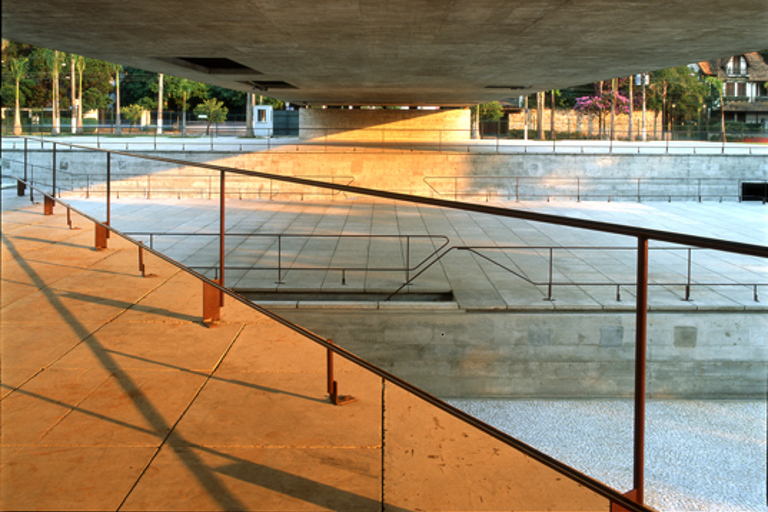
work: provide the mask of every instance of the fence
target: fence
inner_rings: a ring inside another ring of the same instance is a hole
[[[224,245],[225,235],[224,223],[226,197],[225,186],[228,175],[251,176],[311,187],[318,187],[352,194],[491,215],[506,218],[519,219],[630,237],[636,241],[635,320],[635,419],[634,424],[632,501],[622,498],[615,492],[579,475],[567,474],[581,484],[629,510],[645,510],[633,502],[644,503],[644,481],[645,411],[649,275],[649,241],[655,241],[763,258],[768,258],[768,247],[602,222],[486,205],[415,196],[347,185],[326,183],[299,177],[283,176],[216,165],[113,151],[100,150],[106,157],[107,180],[106,211],[107,223],[97,223],[103,229],[110,229],[110,163],[112,155],[158,161],[176,165],[194,166],[220,173],[220,183],[219,278],[224,282],[225,268]],[[449,413],[470,423],[477,422],[478,428],[511,446],[518,446],[514,440],[483,424],[471,419],[429,395],[335,346],[327,340],[308,333],[299,327],[271,313],[263,312],[330,350],[335,352]],[[52,211],[57,193],[55,155],[54,157],[51,192],[46,194],[46,210]],[[227,295],[243,303],[247,301],[201,275],[195,274],[223,296]],[[539,461],[566,473],[566,469],[533,450],[524,452]],[[18,190],[23,193],[24,186],[20,185]],[[530,450],[529,446],[518,449]],[[28,182],[19,180],[26,186]]]

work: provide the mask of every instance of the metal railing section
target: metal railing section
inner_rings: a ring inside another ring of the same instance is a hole
[[[413,284],[415,280],[430,268],[454,251],[464,251],[475,255],[514,276],[537,288],[546,288],[546,293],[542,292],[545,301],[554,301],[554,287],[611,287],[616,289],[615,297],[617,302],[621,302],[621,289],[636,286],[634,281],[618,281],[611,279],[607,281],[555,281],[555,251],[636,251],[635,247],[605,246],[558,246],[498,245],[496,246],[452,246],[434,256],[434,258],[402,285],[384,300],[390,300],[407,286]],[[743,282],[739,281],[723,282],[704,282],[694,281],[692,274],[693,262],[693,253],[703,249],[692,247],[649,247],[649,252],[658,251],[685,251],[685,282],[655,280],[647,286],[670,287],[683,287],[682,301],[692,301],[692,288],[697,287],[745,287],[751,289],[754,302],[759,302],[758,287],[768,287],[768,282]],[[528,277],[518,265],[515,270],[480,251],[522,252],[537,251],[546,251],[547,281],[535,280]]]
[[[341,284],[345,285],[347,272],[403,272],[408,283],[411,273],[417,271],[450,243],[449,237],[439,235],[388,235],[318,234],[269,233],[242,233],[226,232],[226,238],[272,239],[276,242],[277,266],[260,266],[256,264],[247,266],[226,264],[226,270],[265,271],[277,272],[277,284],[284,284],[283,278],[287,271],[308,271],[339,272],[341,276]],[[284,243],[285,239],[322,240],[396,240],[399,244],[405,266],[374,266],[326,265],[314,266],[286,264]],[[154,249],[155,240],[160,237],[220,237],[219,233],[151,232],[124,232],[124,234],[141,239],[148,239],[149,247]],[[412,265],[411,263],[412,241],[425,241],[441,243],[426,256]],[[190,268],[214,270],[214,280],[219,278],[218,267],[214,265],[189,265]],[[267,252],[275,247],[273,246],[263,249]]]
[[[617,141],[581,138],[548,140],[521,139],[498,136],[485,136],[476,139],[472,130],[388,129],[368,128],[343,132],[330,128],[303,128],[312,138],[267,137],[229,140],[213,137],[177,137],[148,134],[132,140],[130,136],[79,135],[77,145],[85,149],[99,149],[131,151],[209,151],[234,152],[253,151],[304,152],[395,151],[409,152],[418,151],[457,153],[495,154],[592,154],[707,155],[725,154],[749,156],[768,155],[768,148],[760,145],[742,142],[710,142],[698,140],[675,140],[670,137],[644,141]],[[23,149],[23,136],[16,142],[14,136],[4,136],[8,141],[4,149]],[[40,149],[46,149],[51,140],[40,144]],[[350,131],[365,136],[346,135]],[[740,139],[742,134],[736,134],[730,138]]]
[[[225,296],[275,321],[325,348],[329,354],[336,354],[381,378],[382,382],[382,397],[386,394],[384,384],[391,384],[414,396],[487,435],[516,450],[537,462],[559,473],[580,485],[606,499],[611,506],[619,506],[630,512],[654,512],[642,504],[642,499],[637,502],[632,498],[621,494],[599,481],[581,472],[447,403],[419,388],[380,368],[324,338],[256,304],[192,269],[153,249],[146,247],[143,243],[75,208],[58,198],[16,177],[11,177],[25,186],[35,190],[46,199],[46,211],[52,212],[54,203],[67,208],[67,218],[70,223],[70,211],[74,212],[94,224],[96,231],[96,245],[106,244],[107,232],[121,237],[136,246],[139,252],[139,270],[144,276],[145,268],[143,253],[147,252],[200,280],[209,289],[216,290],[221,297]],[[382,398],[382,420],[383,422],[386,401]],[[386,444],[382,437],[382,448]],[[381,428],[383,437],[386,429]],[[204,294],[204,301],[210,300]]]
[[[659,178],[651,177],[617,178],[577,177],[555,177],[484,175],[447,175],[443,176],[427,176],[422,179],[432,192],[440,197],[453,198],[454,202],[460,198],[483,198],[486,202],[494,200],[531,200],[574,199],[578,202],[582,200],[602,199],[610,202],[614,200],[631,200],[639,202],[643,200],[663,200],[684,199],[700,201],[707,199],[717,199],[721,202],[725,199],[743,200],[742,184],[744,180],[725,178]],[[749,184],[754,183],[768,185],[768,180],[749,180]],[[669,189],[674,187],[678,192],[670,194]]]

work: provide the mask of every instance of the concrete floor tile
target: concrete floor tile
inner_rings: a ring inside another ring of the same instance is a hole
[[[124,511],[153,509],[191,511],[230,510],[278,511],[310,511],[329,510],[355,512],[378,512],[381,508],[381,454],[377,447],[336,450],[323,448],[311,449],[281,448],[263,449],[231,446],[201,447],[181,447],[165,446],[126,501]]]
[[[129,491],[156,449],[149,447],[30,447],[20,451],[4,466],[0,480],[0,501],[4,510],[115,510]]]
[[[334,406],[328,401],[326,373],[324,365],[319,373],[234,373],[218,371],[180,422],[177,433],[189,442],[204,445],[326,447],[372,446],[380,443],[381,415],[381,396],[380,379],[368,374],[336,372],[340,393],[356,396],[357,401],[343,406]]]
[[[385,395],[386,402],[385,473],[386,477],[384,491],[387,502],[410,510],[550,510],[566,511],[587,510],[609,510],[609,504],[606,500],[513,448],[473,428],[431,405],[391,385],[387,385]]]
[[[26,445],[38,443],[44,435],[75,408],[89,395],[110,378],[110,373],[103,370],[85,370],[81,369],[67,370],[48,369],[5,398],[0,403],[2,414],[2,443],[6,445]]]
[[[288,373],[307,372],[316,373],[325,372],[327,350],[319,345],[303,337],[287,327],[274,322],[264,319],[256,325],[247,325],[240,336],[219,367],[219,372],[269,372]],[[302,357],[294,357],[295,354],[302,354]]]
[[[144,322],[121,321],[108,324],[57,362],[56,368],[90,368],[158,370],[194,370],[211,371],[239,331],[239,326],[235,324],[223,324],[212,328],[199,323],[164,321],[166,322]]]
[[[48,432],[40,442],[47,445],[126,446],[159,446],[182,413],[187,407],[206,378],[204,374],[176,371],[142,371],[132,370],[114,370],[111,376],[92,393],[70,414]]]
[[[63,319],[48,322],[38,321],[29,318],[23,321],[3,321],[0,325],[0,336],[3,340],[0,349],[2,353],[3,365],[4,370],[14,367],[31,367],[42,368],[56,360],[101,326],[101,322],[73,323]]]

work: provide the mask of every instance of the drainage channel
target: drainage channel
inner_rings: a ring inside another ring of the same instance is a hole
[[[393,303],[402,304],[413,303],[426,304],[433,303],[438,305],[456,304],[453,292],[435,292],[405,293],[392,296],[387,302],[386,298],[390,296],[391,292],[315,292],[277,291],[264,291],[242,290],[234,289],[237,293],[250,300],[257,303],[263,302],[310,303],[326,303],[330,304],[351,303],[380,304]]]

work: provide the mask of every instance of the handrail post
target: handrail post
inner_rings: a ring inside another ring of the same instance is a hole
[[[224,278],[225,274],[225,178],[226,172],[222,170],[220,173],[220,244],[219,251],[220,263],[219,282],[223,287],[225,284]],[[219,295],[219,300],[220,306],[224,307],[224,293],[220,292]]]
[[[26,188],[26,184],[28,181],[28,139],[24,138],[24,166],[23,171],[24,181],[17,181],[17,196],[21,197],[25,195]],[[14,148],[15,150],[15,143]]]
[[[106,179],[106,225],[111,227],[111,154],[109,151],[107,154]],[[107,236],[109,237],[109,233]]]
[[[636,332],[635,377],[634,440],[633,482],[636,495],[636,501],[640,504],[644,504],[644,471],[646,376],[647,332],[648,286],[648,238],[644,236],[638,236],[637,273]]]
[[[548,294],[546,300],[551,301],[553,300],[552,296],[553,280],[553,249],[551,246],[549,249],[549,265],[548,288]]]
[[[410,258],[410,235],[406,235],[406,258],[405,262],[406,272],[406,283],[410,278],[410,264],[409,266]]]
[[[685,301],[690,301],[691,277],[692,256],[692,252],[691,248],[687,248],[687,279],[685,289]]]
[[[53,146],[52,153],[52,162],[53,166],[52,171],[52,195],[55,199],[56,195],[56,171],[57,157],[56,144],[54,141]]]
[[[282,257],[282,234],[277,234],[278,240],[278,279],[276,284],[283,284],[282,279],[282,267],[281,263]]]

